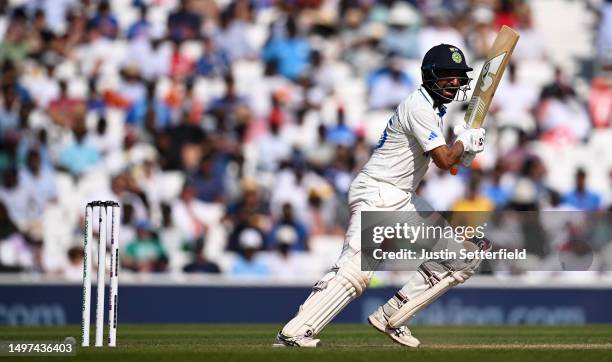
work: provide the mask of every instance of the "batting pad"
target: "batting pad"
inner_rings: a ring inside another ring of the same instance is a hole
[[[317,335],[330,321],[352,301],[361,295],[368,285],[372,272],[364,272],[360,270],[360,253],[358,253],[340,267],[335,276],[323,283],[324,285],[315,290],[304,303],[295,317],[285,325],[282,331],[283,335],[290,337],[302,336],[313,337]]]
[[[389,326],[393,328],[397,328],[401,326],[414,316],[418,312],[426,307],[453,286],[457,284],[456,280],[451,274],[442,279],[432,287],[407,302],[389,318]]]

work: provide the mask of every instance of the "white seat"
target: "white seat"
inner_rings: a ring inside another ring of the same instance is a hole
[[[185,181],[185,176],[182,172],[178,171],[167,171],[163,173],[162,180],[163,180],[161,185],[159,185],[159,189],[162,190],[161,195],[161,199],[165,201],[169,201],[173,200],[177,198],[182,188]]]
[[[519,81],[532,86],[536,88],[540,88],[548,83],[552,82],[554,79],[554,69],[550,63],[542,61],[522,61],[517,68],[517,77]]]

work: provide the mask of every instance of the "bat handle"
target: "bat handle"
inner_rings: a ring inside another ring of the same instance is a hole
[[[450,170],[450,174],[453,175],[453,176],[458,174],[459,173],[459,169],[460,163],[455,163],[455,164],[451,166]]]

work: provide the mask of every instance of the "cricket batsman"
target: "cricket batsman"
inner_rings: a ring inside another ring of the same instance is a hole
[[[455,128],[456,141],[449,147],[443,136],[443,118],[447,104],[455,100],[465,102],[471,79],[466,74],[473,69],[466,64],[463,52],[457,47],[442,43],[430,49],[423,58],[421,70],[422,85],[408,96],[395,110],[369,160],[351,184],[348,198],[351,211],[351,218],[340,257],[329,273],[314,285],[312,292],[300,307],[296,316],[288,322],[278,334],[274,346],[317,347],[321,341],[316,337],[329,322],[352,301],[361,295],[368,285],[372,275],[372,271],[362,271],[360,250],[361,222],[360,212],[368,210],[403,211],[433,211],[430,205],[414,193],[432,161],[441,169],[448,170],[456,163],[460,162],[468,168],[476,154],[484,151],[485,129],[460,126]],[[450,278],[449,287],[463,282],[474,274],[477,264],[458,260],[442,262],[427,260],[411,273],[406,284],[390,299],[369,316],[368,321],[373,327],[389,336],[394,341],[404,346],[418,347],[420,343],[411,333],[405,324],[413,315],[438,296],[428,291],[444,278]],[[402,306],[409,304],[412,300],[419,301],[417,306],[406,312]],[[476,244],[476,250],[487,248]]]

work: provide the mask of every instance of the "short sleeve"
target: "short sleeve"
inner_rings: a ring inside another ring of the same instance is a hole
[[[438,119],[432,111],[426,110],[416,110],[407,112],[407,121],[413,136],[414,136],[424,151],[425,152],[431,151],[433,149],[446,144]]]

